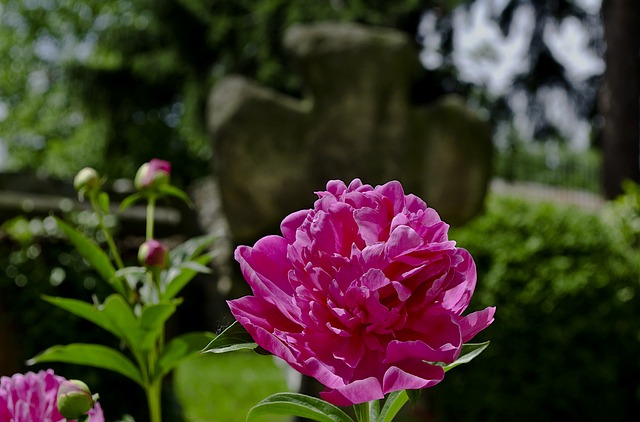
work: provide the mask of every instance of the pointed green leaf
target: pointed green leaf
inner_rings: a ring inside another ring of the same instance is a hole
[[[443,366],[444,371],[446,372],[454,368],[459,365],[467,363],[471,361],[481,353],[489,346],[490,342],[488,341],[482,343],[471,343],[463,344],[461,353],[456,361],[450,364]]]
[[[115,328],[119,334],[118,335],[124,342],[134,353],[140,349],[138,342],[141,342],[142,333],[139,327],[139,322],[132,309],[122,296],[114,294],[107,298],[101,308],[101,310]]]
[[[205,265],[212,259],[211,255],[206,254],[186,263],[171,267],[165,274],[165,276],[162,281],[163,286],[162,288],[161,299],[166,300],[173,299],[197,274],[210,271]]]
[[[120,204],[118,212],[122,212],[131,206],[136,202],[144,198],[143,197],[140,193],[134,193],[123,199],[123,200]]]
[[[64,346],[54,346],[41,353],[27,362],[28,365],[47,362],[59,362],[83,365],[106,369],[119,373],[127,377],[142,386],[144,385],[140,371],[126,356],[116,350],[102,345],[76,343]]]
[[[291,415],[305,418],[320,422],[354,422],[343,410],[327,402],[317,398],[295,393],[277,393],[263,400],[255,406],[251,408],[247,416],[247,422],[249,422],[261,415],[270,414]]]
[[[233,323],[211,341],[201,352],[222,353],[245,349],[255,349],[257,346],[253,339],[241,324],[235,321]]]
[[[408,400],[409,398],[406,392],[403,390],[401,391],[396,391],[389,394],[381,411],[378,417],[377,422],[391,422],[404,405]]]
[[[186,360],[199,356],[204,345],[211,341],[215,337],[215,333],[203,332],[192,332],[174,338],[166,344],[158,360],[155,373],[155,378],[162,378],[179,364]]]
[[[157,191],[162,194],[175,197],[181,200],[191,208],[194,206],[191,200],[185,192],[176,187],[168,184],[164,184],[157,187]]]
[[[184,263],[179,267],[186,269],[189,269],[197,273],[209,274],[211,271],[207,266],[203,265],[196,261],[188,261]],[[204,255],[198,258],[205,261],[210,261],[212,257],[208,255]]]
[[[73,228],[60,219],[56,219],[58,226],[65,234],[77,250],[90,264],[98,273],[101,277],[111,285],[114,290],[123,295],[126,294],[122,281],[116,277],[116,271],[107,254],[93,241],[77,230]]]
[[[98,194],[98,198],[97,198],[103,213],[105,214],[109,214],[110,212],[110,202],[109,195],[105,192],[101,192]]]
[[[147,351],[152,349],[158,337],[166,322],[175,312],[179,303],[182,301],[176,301],[145,306],[138,321],[138,325],[141,334],[138,338],[137,347],[141,347],[141,350]]]
[[[119,330],[99,308],[92,304],[82,301],[74,299],[48,296],[42,296],[43,300],[89,321],[115,335],[116,337],[120,338],[121,334]]]
[[[211,235],[204,235],[202,236],[194,237],[176,246],[169,251],[170,259],[173,264],[180,264],[183,262],[191,260],[212,245],[215,239],[215,237]]]

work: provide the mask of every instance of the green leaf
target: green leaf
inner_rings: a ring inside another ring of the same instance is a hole
[[[407,393],[403,390],[390,393],[387,398],[384,405],[376,422],[391,422],[404,405],[409,399]]]
[[[181,301],[176,300],[172,302],[149,305],[144,307],[138,322],[141,334],[136,346],[146,351],[150,350],[154,347],[155,341],[158,337],[166,322],[175,312],[178,306]]]
[[[202,253],[205,249],[212,245],[215,240],[215,237],[211,235],[204,235],[202,236],[194,237],[176,246],[170,250],[170,260],[173,265],[181,264],[181,263],[192,260],[198,255]]]
[[[125,296],[126,291],[122,282],[116,275],[116,271],[107,254],[92,240],[88,238],[83,234],[61,220],[56,218],[57,225],[65,234],[77,250],[90,264],[98,273],[101,277],[111,285],[114,290]]]
[[[105,192],[100,192],[97,198],[101,208],[104,214],[109,214],[110,212],[110,202],[109,195]]]
[[[116,271],[116,276],[121,279],[125,280],[130,290],[132,291],[136,290],[139,283],[145,284],[147,273],[147,269],[143,267],[133,266],[129,266],[123,268]]]
[[[222,353],[246,349],[255,349],[257,346],[253,339],[243,326],[236,321],[235,321],[221,333],[214,338],[201,352]]]
[[[374,400],[370,402],[369,403],[369,419],[371,422],[375,422],[379,418],[380,410],[380,400]]]
[[[181,200],[191,208],[195,207],[194,206],[191,200],[185,192],[176,187],[172,185],[166,184],[162,184],[157,187],[157,191],[162,194],[179,198]]]
[[[267,414],[277,414],[298,416],[320,422],[354,422],[343,410],[327,402],[317,398],[295,393],[277,393],[263,400],[255,406],[251,408],[247,416],[247,422],[253,421],[256,417]]]
[[[120,338],[121,334],[119,329],[115,326],[102,310],[94,305],[80,300],[58,297],[46,296],[42,296],[43,300],[89,321],[115,335],[116,337]]]
[[[64,346],[54,346],[44,351],[35,357],[26,362],[30,365],[47,362],[59,362],[77,364],[107,369],[125,376],[142,386],[145,386],[140,372],[133,362],[124,355],[116,350],[102,345],[77,343]]]
[[[140,350],[139,343],[141,340],[142,334],[139,325],[138,319],[129,305],[121,295],[113,294],[108,297],[100,309],[117,331],[117,335],[134,353]]]
[[[135,355],[152,349],[165,323],[175,311],[180,301],[167,302],[149,305],[144,306],[138,318],[128,303],[120,296],[115,294],[108,297],[101,309],[110,322],[115,328],[119,336],[127,346]]]
[[[197,274],[210,271],[205,265],[212,259],[212,255],[204,254],[194,260],[177,266],[173,266],[167,271],[165,276],[162,281],[161,299],[169,300],[175,297]]]
[[[143,194],[137,193],[133,193],[122,200],[119,207],[119,212],[122,212],[131,206],[136,202],[144,198]]]
[[[157,378],[162,378],[179,364],[186,360],[199,356],[204,345],[211,341],[215,337],[215,333],[203,332],[192,332],[174,338],[166,344],[158,360],[154,376]]]
[[[471,343],[463,344],[461,353],[456,361],[450,364],[443,366],[444,371],[446,372],[454,368],[459,365],[467,363],[471,361],[481,353],[489,346],[490,342],[488,341],[482,343]]]

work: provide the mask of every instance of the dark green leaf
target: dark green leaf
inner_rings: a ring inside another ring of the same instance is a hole
[[[245,349],[255,349],[257,346],[253,339],[241,324],[236,321],[234,321],[230,326],[212,340],[201,352],[222,353]]]
[[[295,393],[277,393],[263,400],[255,406],[251,408],[247,416],[247,422],[254,420],[258,416],[269,414],[276,414],[297,416],[320,422],[354,422],[343,410],[327,402],[317,398]]]
[[[107,254],[92,240],[88,238],[83,234],[70,226],[60,219],[56,219],[58,226],[65,234],[77,250],[90,264],[98,273],[101,277],[111,285],[114,290],[123,295],[126,295],[126,291],[122,282],[116,275],[116,271]]]
[[[27,362],[28,365],[47,362],[59,362],[77,364],[107,369],[125,376],[142,386],[144,385],[143,379],[139,370],[126,356],[116,350],[101,345],[76,343],[64,346],[54,346],[41,353]]]
[[[449,371],[459,365],[467,363],[471,361],[481,353],[489,346],[490,342],[488,341],[482,343],[468,343],[463,345],[461,353],[457,360],[450,364],[443,366],[445,372]]]
[[[188,359],[194,358],[200,355],[204,345],[211,341],[215,337],[215,333],[203,332],[192,332],[174,338],[166,344],[158,360],[154,377],[160,378],[167,374],[179,364]]]

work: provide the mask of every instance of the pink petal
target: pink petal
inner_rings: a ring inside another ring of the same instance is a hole
[[[462,335],[462,341],[465,343],[471,340],[475,335],[489,326],[494,321],[495,307],[487,307],[486,309],[472,313],[462,318],[459,322]]]
[[[296,231],[302,224],[306,218],[310,211],[311,210],[301,210],[290,214],[284,218],[280,226],[281,231],[284,237],[290,244],[294,242],[296,238]]]
[[[428,364],[424,362],[413,362],[406,364],[401,367],[393,366],[386,371],[383,381],[383,392],[386,394],[394,391],[407,390],[412,390],[425,388],[433,386],[440,382],[444,377],[444,371],[442,367]]]
[[[383,391],[379,381],[374,376],[369,378],[354,381],[342,387],[333,389],[328,389],[320,393],[321,398],[337,406],[348,406],[352,405],[380,399],[384,397]]]

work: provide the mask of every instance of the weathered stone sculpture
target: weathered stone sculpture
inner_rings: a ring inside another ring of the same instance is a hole
[[[223,205],[235,242],[254,242],[261,235],[275,233],[282,218],[290,212],[309,207],[314,199],[313,191],[322,189],[328,180],[360,178],[366,183],[375,185],[394,179],[400,180],[408,190],[424,198],[441,213],[444,219],[454,224],[462,223],[477,213],[482,205],[490,174],[491,144],[489,127],[459,102],[448,99],[427,108],[415,108],[409,102],[409,92],[413,69],[418,66],[417,55],[407,37],[399,31],[350,24],[324,23],[292,27],[286,33],[284,45],[297,60],[307,90],[304,100],[291,98],[238,76],[229,76],[218,83],[211,94],[209,108],[209,125],[215,146],[215,168],[219,179]]]

